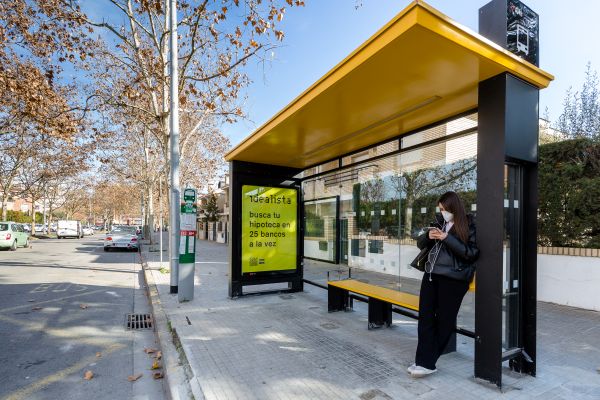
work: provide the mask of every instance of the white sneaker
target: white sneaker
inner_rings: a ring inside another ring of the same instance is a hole
[[[412,365],[407,368],[407,372],[410,374],[412,374],[413,370],[416,368],[416,364],[413,363]]]
[[[434,373],[438,370],[436,369],[428,369],[424,367],[420,366],[415,366],[410,373],[412,377],[417,378],[423,377]]]

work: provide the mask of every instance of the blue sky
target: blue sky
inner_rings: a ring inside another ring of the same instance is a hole
[[[247,89],[245,107],[249,120],[222,127],[234,146],[272,116],[323,75],[409,4],[410,0],[306,0],[306,7],[289,9],[282,25],[286,35],[283,45],[274,52],[274,60],[266,64],[251,63],[247,69],[254,83]],[[586,63],[590,60],[593,69],[600,71],[600,24],[597,19],[600,14],[600,1],[578,0],[528,0],[524,2],[540,15],[540,67],[556,76],[555,81],[540,94],[540,115],[548,107],[552,121],[556,120],[560,114],[565,93],[569,86],[579,89],[583,81]],[[429,0],[428,3],[459,23],[475,31],[478,29],[478,9],[486,4],[488,0]],[[356,9],[356,4],[363,4]]]

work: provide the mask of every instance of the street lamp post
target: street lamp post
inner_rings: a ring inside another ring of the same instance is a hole
[[[180,229],[179,224],[180,214],[180,195],[179,172],[179,117],[178,113],[179,109],[178,94],[178,59],[177,36],[177,0],[170,0],[170,108],[170,171],[171,189],[169,242],[170,262],[170,293],[178,293],[179,253],[179,243]]]

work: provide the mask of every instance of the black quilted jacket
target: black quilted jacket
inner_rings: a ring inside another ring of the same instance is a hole
[[[449,231],[446,239],[442,241],[442,245],[432,272],[434,274],[441,273],[440,269],[443,268],[463,269],[468,266],[473,265],[479,256],[479,251],[476,241],[476,230],[474,217],[468,213],[469,229],[469,237],[467,243],[464,243],[456,234],[454,226]],[[434,246],[435,240],[429,238],[427,231],[418,237],[417,242],[417,246],[421,249],[426,247],[430,248]],[[436,214],[436,221],[430,225],[442,229],[444,222],[445,222],[441,214]],[[428,273],[430,268],[427,268]]]

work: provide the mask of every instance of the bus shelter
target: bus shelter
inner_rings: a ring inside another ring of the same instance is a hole
[[[250,286],[284,283],[289,291],[302,291],[305,284],[328,269],[343,269],[397,291],[413,290],[422,274],[408,265],[418,252],[414,239],[435,215],[438,196],[448,189],[460,193],[468,210],[476,215],[478,244],[482,253],[477,263],[476,287],[471,295],[469,326],[456,330],[475,339],[474,376],[502,385],[502,364],[506,362],[513,370],[536,375],[536,303],[538,112],[539,90],[548,86],[553,76],[538,68],[537,15],[517,0],[494,0],[480,10],[480,35],[460,25],[420,0],[412,3],[374,35],[226,155],[230,165],[230,298],[245,295]]]

